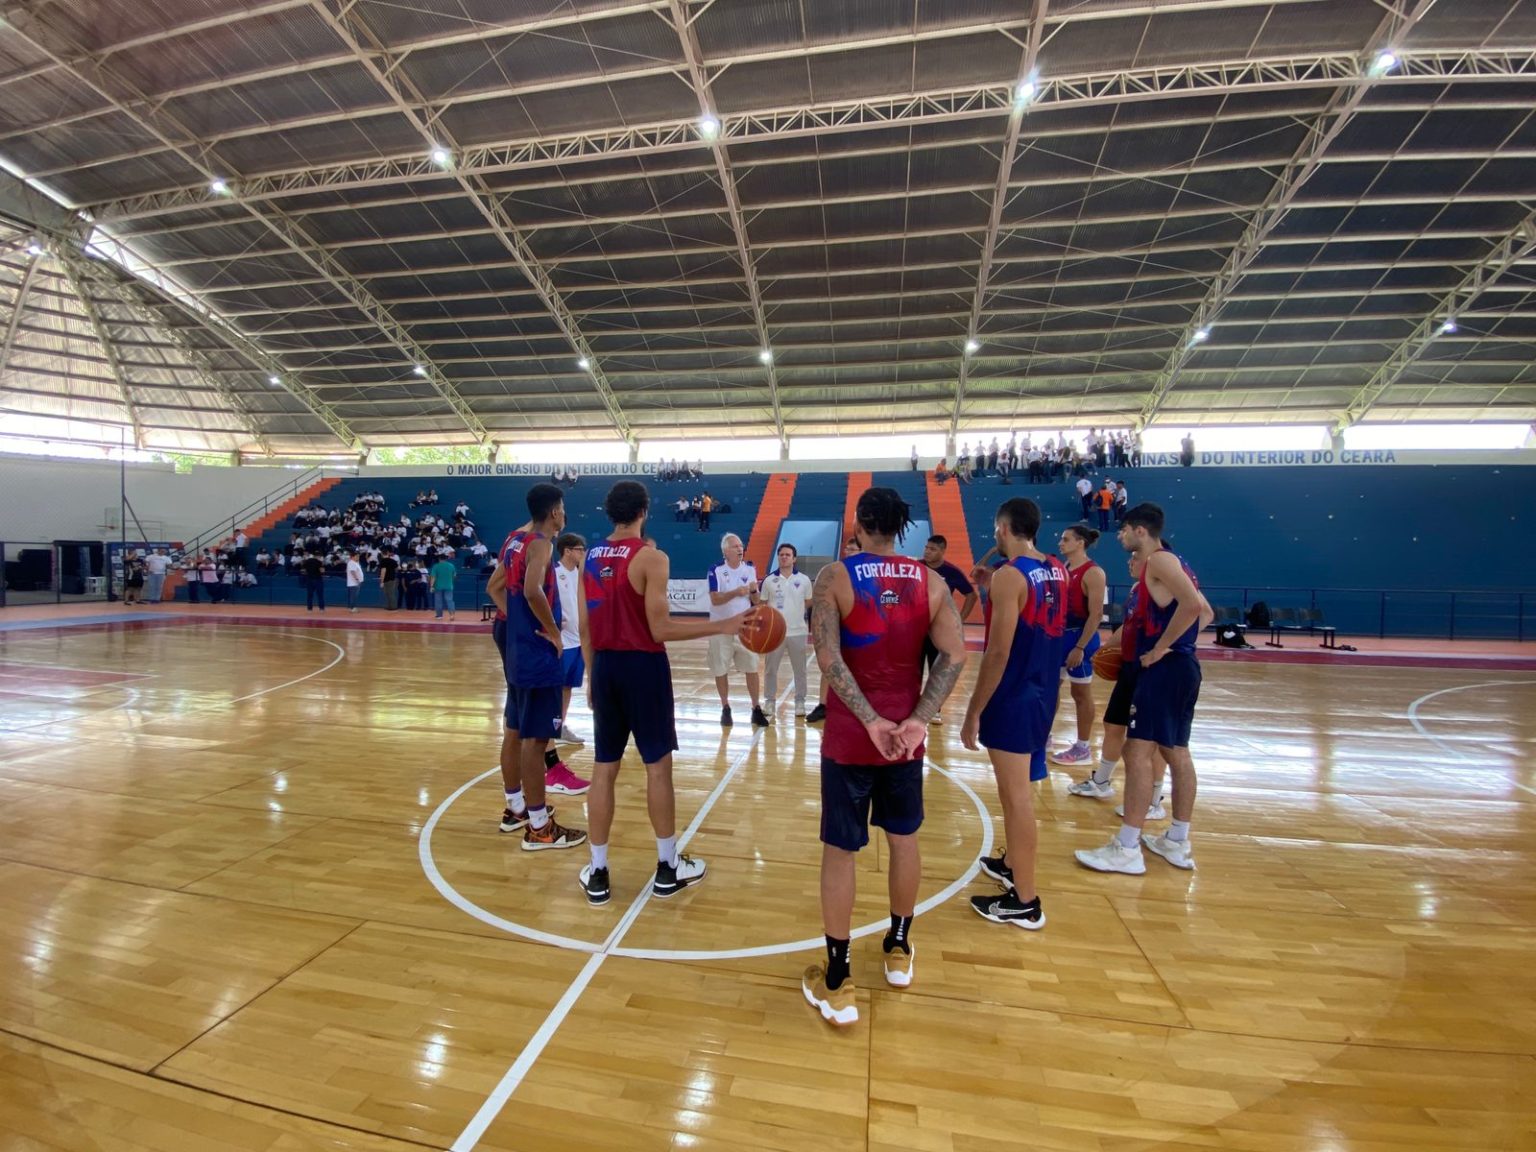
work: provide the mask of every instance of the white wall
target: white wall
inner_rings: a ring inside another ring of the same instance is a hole
[[[50,541],[56,539],[113,539],[120,533],[102,527],[107,508],[115,518],[120,504],[119,466],[115,463],[0,455],[0,541]],[[147,528],[159,521],[166,539],[183,540],[209,528],[243,506],[302,475],[301,470],[242,467],[196,467],[189,473],[177,474],[169,464],[129,464],[126,471],[128,501]],[[129,538],[138,535],[129,517]]]

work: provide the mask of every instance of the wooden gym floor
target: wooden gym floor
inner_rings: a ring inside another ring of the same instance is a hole
[[[1150,857],[1145,877],[1099,876],[1076,867],[1071,850],[1101,842],[1115,825],[1111,804],[1069,797],[1061,770],[1038,790],[1046,931],[1035,935],[981,921],[965,905],[976,855],[1002,835],[989,769],[956,741],[960,703],[931,742],[923,890],[914,987],[897,993],[881,981],[877,936],[854,944],[861,1024],[834,1034],[799,997],[799,970],[819,954],[816,734],[780,705],[775,729],[722,731],[699,645],[673,646],[679,707],[678,814],[711,871],[703,886],[667,903],[641,897],[655,858],[637,770],[621,776],[612,904],[589,910],[573,879],[586,850],[531,855],[496,833],[499,671],[483,634],[253,626],[195,620],[151,628],[41,629],[0,632],[0,1149],[136,1152],[680,1149],[1079,1150],[1220,1149],[1313,1152],[1536,1149],[1536,849],[1536,674],[1469,669],[1208,663],[1194,749],[1201,776],[1193,875]],[[858,923],[884,928],[883,860],[875,845],[861,857]],[[580,801],[556,801],[580,825]]]

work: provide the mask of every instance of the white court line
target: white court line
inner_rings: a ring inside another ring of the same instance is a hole
[[[1464,752],[1430,732],[1419,718],[1419,709],[1427,701],[1446,694],[1480,688],[1496,686],[1529,686],[1536,682],[1526,681],[1499,680],[1459,685],[1428,693],[1413,701],[1408,707],[1407,716],[1411,724],[1420,736],[1434,744],[1451,757],[1465,762],[1469,759]],[[1536,795],[1536,789],[1512,779],[1508,782],[1529,794]]]
[[[224,702],[221,706],[229,706],[265,695],[299,684],[328,671],[346,658],[346,652],[341,646],[327,639],[296,633],[268,633],[272,635],[304,639],[328,645],[336,651],[337,655],[328,664],[301,677]]]
[[[600,967],[629,929],[651,895],[651,883],[645,883],[636,898],[596,953],[589,959],[492,1092],[450,1147],[450,1152],[471,1152],[487,1129],[495,1120],[564,1021]],[[678,852],[682,851],[701,825],[703,820],[760,741],[764,729],[756,729],[746,747],[735,759],[701,806],[693,820],[678,838]]]
[[[110,707],[93,711],[77,716],[62,717],[19,728],[0,728],[0,736],[9,736],[33,731],[67,722],[79,723],[91,720],[103,715],[130,707],[138,702],[140,694],[137,689],[124,685],[101,686],[106,689],[118,688],[127,693],[126,699]]]

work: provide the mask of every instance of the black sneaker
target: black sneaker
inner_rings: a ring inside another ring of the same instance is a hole
[[[818,703],[805,718],[807,724],[811,725],[825,722],[826,717],[826,708],[824,704]]]
[[[611,892],[608,868],[595,868],[589,863],[579,871],[578,882],[585,893],[589,905],[596,906],[609,903]]]
[[[702,880],[706,872],[706,862],[680,854],[675,867],[659,861],[652,889],[653,894],[659,899],[669,898],[685,888]]]
[[[770,721],[760,706],[754,705],[751,715],[751,724],[755,727],[766,727],[770,726]]]
[[[729,727],[733,726],[733,720],[730,707],[727,706],[722,709],[720,723],[722,727]]]
[[[1012,924],[1027,930],[1035,931],[1045,927],[1046,920],[1038,897],[1026,902],[1022,901],[1015,890],[1010,890],[999,896],[974,896],[970,902],[973,910],[986,919],[995,923]]]
[[[498,830],[503,833],[509,833],[523,830],[529,824],[529,817],[526,809],[521,816],[514,814],[510,807],[505,807]]]
[[[1005,864],[1006,850],[1004,852],[994,857],[981,857],[979,861],[980,870],[986,875],[1010,890],[1014,888],[1013,871]]]

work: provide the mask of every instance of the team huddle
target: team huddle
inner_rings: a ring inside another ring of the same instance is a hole
[[[508,684],[501,765],[505,796],[501,831],[521,831],[527,851],[588,847],[591,857],[575,877],[591,905],[612,898],[608,852],[619,764],[631,737],[646,769],[648,811],[658,847],[651,894],[666,899],[705,879],[707,863],[678,851],[671,756],[678,746],[667,641],[709,637],[724,724],[730,724],[727,676],[733,666],[746,674],[755,725],[765,726],[755,663],[737,663],[741,632],[760,589],[733,575],[742,569],[739,538],[726,538],[726,565],[710,574],[711,619],[674,618],[667,602],[668,557],[644,536],[650,496],[642,483],[621,480],[604,499],[612,534],[584,551],[566,535],[562,489],[538,484],[528,494],[529,521],[505,540],[488,589],[500,612],[494,631]],[[1118,534],[1135,582],[1120,630],[1099,650],[1105,574],[1087,555],[1099,533],[1078,524],[1062,533],[1059,558],[1039,550],[1040,508],[1022,496],[1002,502],[995,519],[996,551],[974,571],[986,615],[984,652],[959,735],[966,748],[987,751],[997,783],[1007,847],[978,865],[1002,892],[972,898],[972,909],[990,921],[1039,931],[1047,923],[1035,881],[1037,834],[1030,781],[1043,779],[1062,677],[1071,683],[1078,739],[1055,757],[1060,764],[1088,763],[1094,666],[1118,653],[1120,670],[1105,715],[1103,749],[1091,776],[1068,789],[1075,796],[1108,798],[1112,768],[1123,752],[1126,778],[1122,826],[1106,845],[1075,854],[1080,864],[1102,872],[1144,873],[1143,847],[1181,869],[1195,867],[1189,838],[1196,783],[1188,746],[1201,675],[1194,642],[1211,613],[1191,570],[1164,542],[1162,509],[1146,503],[1127,510]],[[911,931],[921,870],[917,833],[923,821],[923,769],[927,731],[958,682],[967,658],[962,620],[948,582],[927,564],[895,552],[911,521],[909,507],[893,489],[871,487],[857,501],[855,535],[841,558],[823,567],[811,587],[809,639],[802,626],[768,657],[770,706],[780,659],[787,651],[794,666],[797,714],[805,716],[804,668],[808,643],[822,672],[824,721],[821,749],[821,900],[827,959],[803,974],[802,993],[829,1023],[843,1027],[859,1019],[849,960],[857,852],[868,843],[871,823],[887,837],[891,922],[882,942],[884,977],[894,988],[911,985],[916,967]],[[584,677],[594,724],[591,786],[560,766],[550,746],[564,733],[570,692]],[[803,613],[803,584],[791,547],[760,592]],[[589,830],[561,825],[547,799],[549,792],[586,795]],[[1162,814],[1159,761],[1171,771],[1173,818],[1168,832],[1152,837],[1142,827]]]

